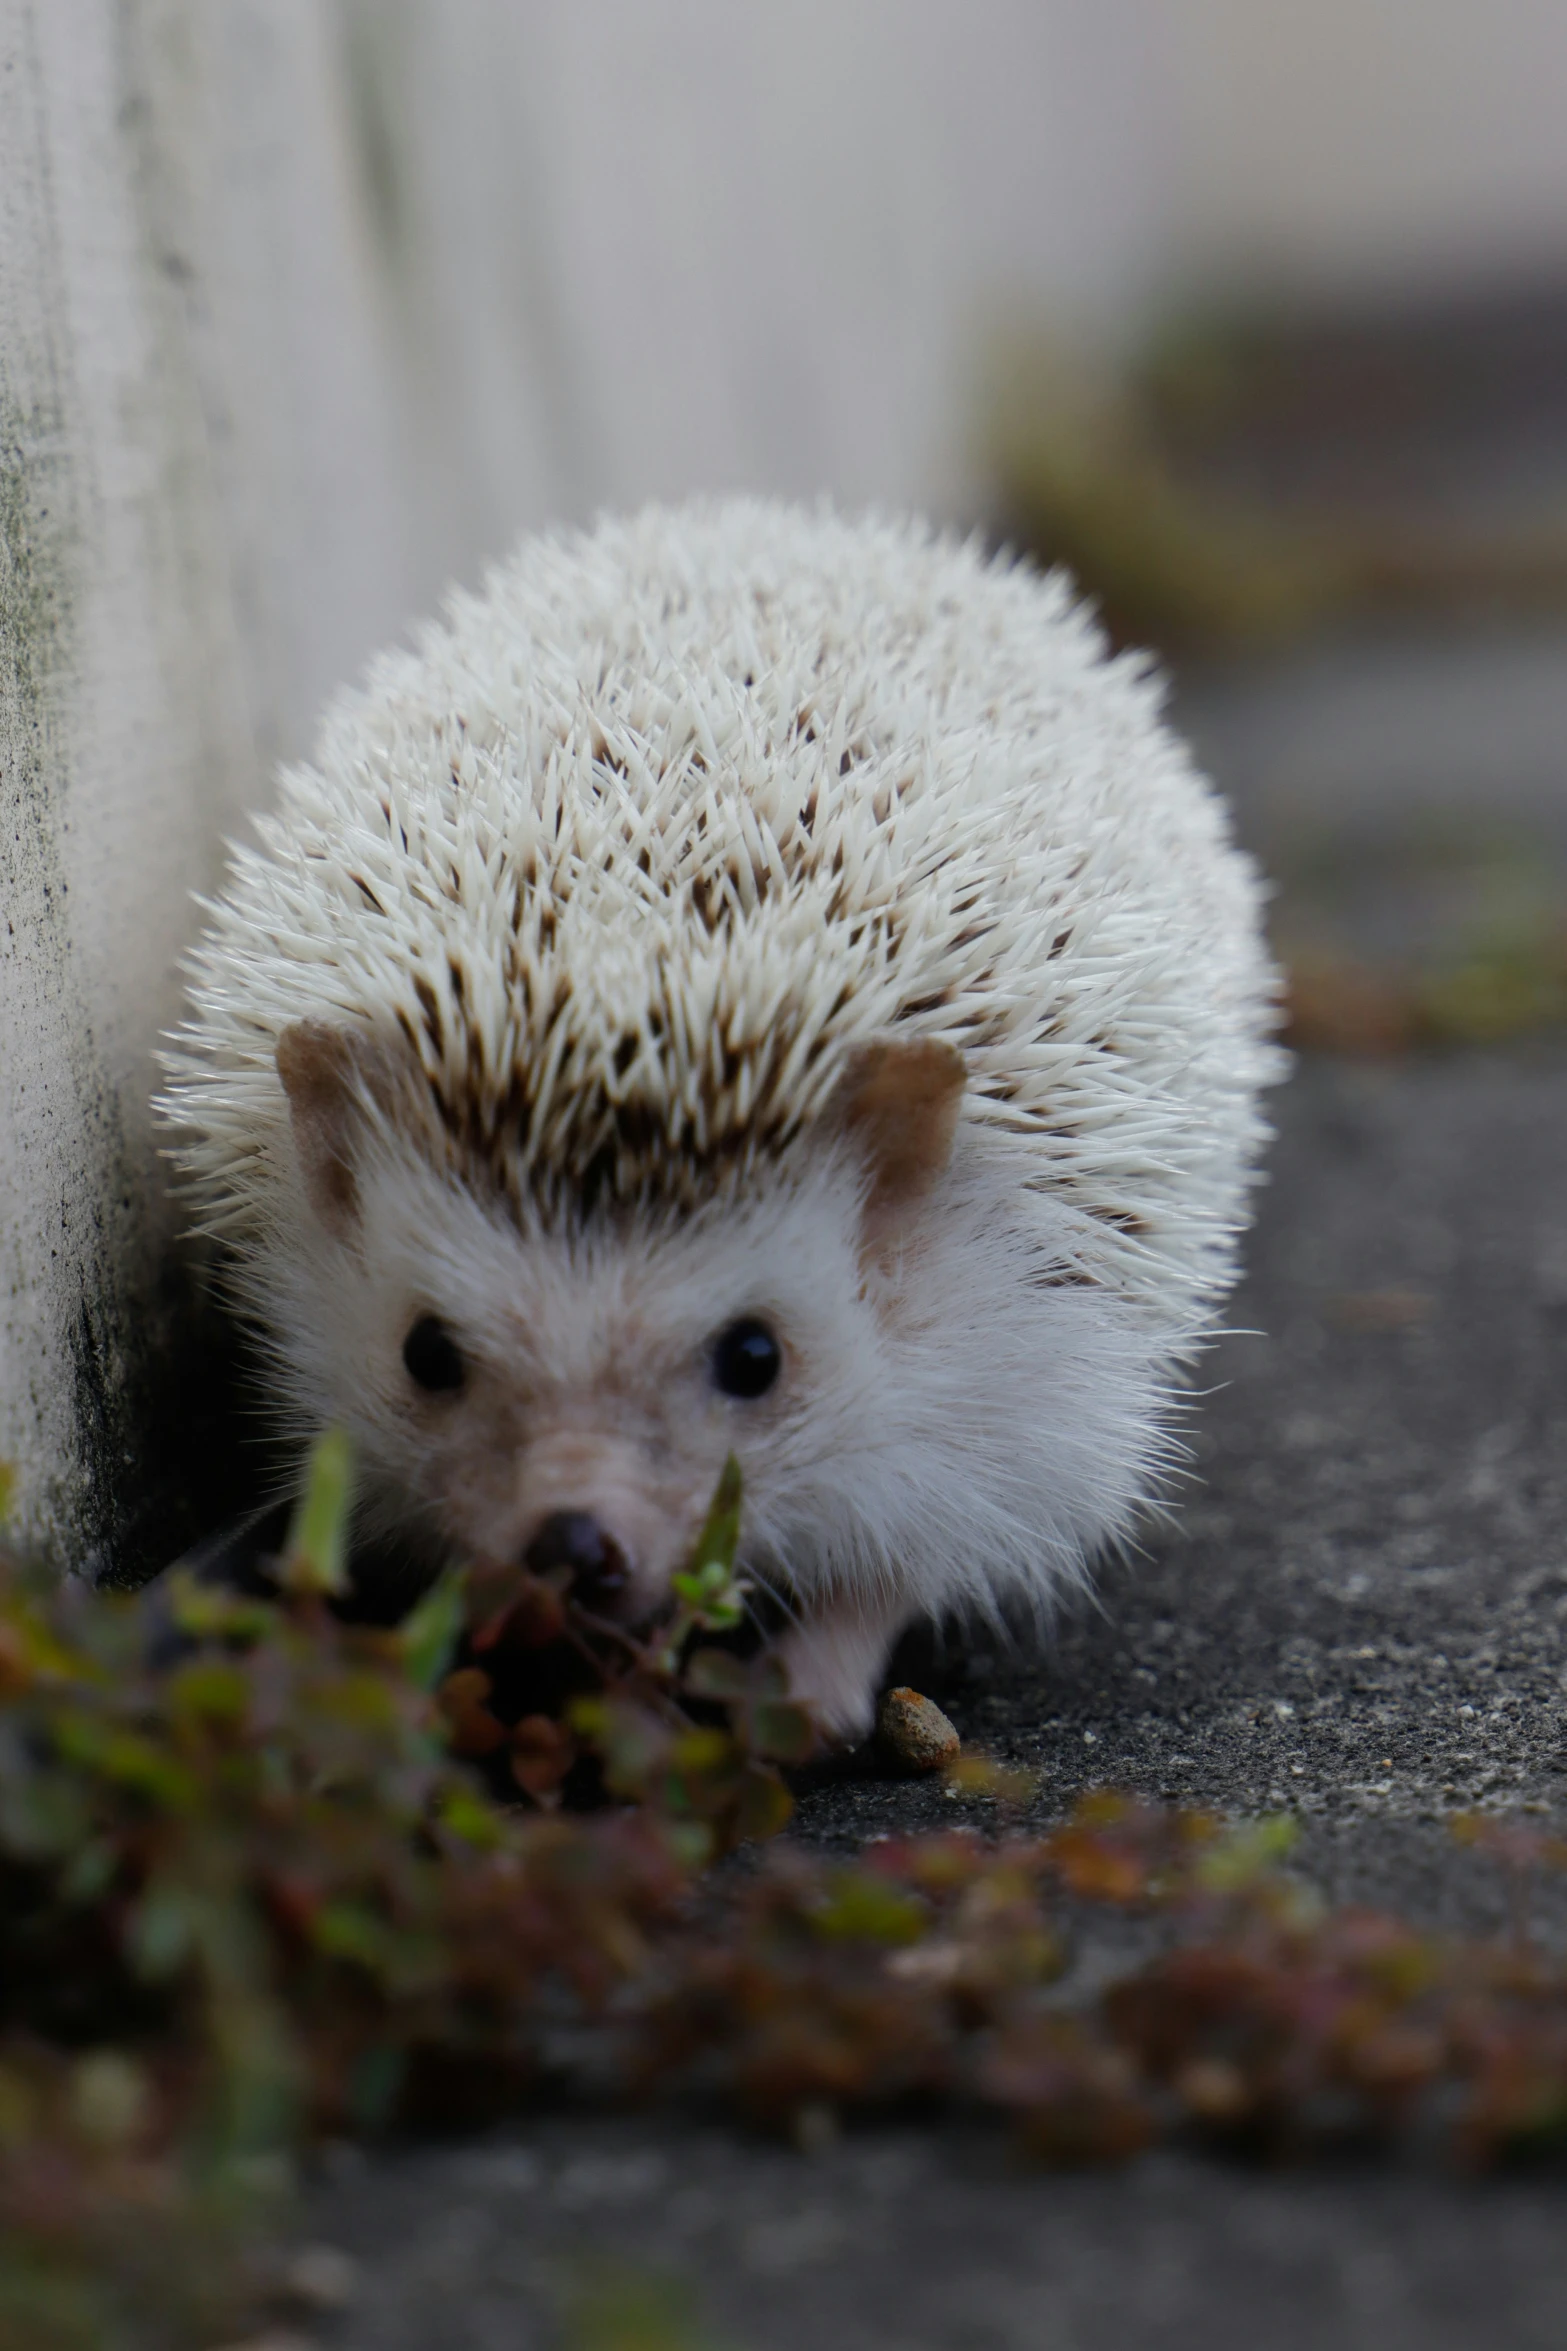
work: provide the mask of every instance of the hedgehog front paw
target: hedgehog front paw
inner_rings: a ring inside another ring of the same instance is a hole
[[[789,1676],[790,1695],[807,1707],[832,1745],[851,1746],[866,1737],[873,1726],[879,1677],[897,1636],[909,1620],[908,1611],[837,1603],[823,1606],[802,1618],[779,1642],[777,1653]]]

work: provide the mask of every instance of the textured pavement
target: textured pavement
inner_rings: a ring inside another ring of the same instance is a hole
[[[523,2143],[384,2164],[327,2198],[319,2217],[362,2261],[349,2342],[368,2351],[779,2351],[1526,2351],[1558,2351],[1564,2337],[1561,2181],[1471,2184],[1397,2176],[1247,2173],[1160,2154],[1117,2174],[1027,2174],[1008,2165],[996,2142],[904,2133],[855,2138],[814,2159],[716,2133],[551,2124]],[[618,2331],[601,2305],[624,2297]],[[657,2332],[664,2287],[674,2308]]]

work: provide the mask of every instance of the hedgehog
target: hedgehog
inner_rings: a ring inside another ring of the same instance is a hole
[[[362,1525],[423,1565],[476,1556],[563,1579],[587,1606],[634,1626],[657,1616],[731,1452],[744,1473],[742,1561],[795,1689],[835,1741],[863,1735],[891,1648],[920,1618],[1044,1616],[1168,1494],[1183,1382],[1233,1278],[1279,1049],[1259,878],[1162,712],[1163,686],[1146,657],[1112,651],[1067,579],[920,524],[742,500],[686,504],[535,538],[339,700],[208,912],[159,1106],[236,1312],[259,1339],[269,1397],[292,1436],[342,1423],[359,1451]]]

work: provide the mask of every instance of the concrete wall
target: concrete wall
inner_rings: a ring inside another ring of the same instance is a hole
[[[361,135],[381,162],[379,228],[426,424],[453,425],[444,474],[427,481],[425,524],[457,570],[516,518],[737,485],[958,508],[969,485],[965,439],[979,339],[999,315],[1040,307],[1103,325],[1138,303],[1161,248],[1160,60],[1146,0],[805,0],[749,9],[725,0],[446,0],[345,0],[354,105]]]
[[[1172,260],[1180,277],[1336,296],[1413,295],[1494,273],[1567,275],[1567,8],[1558,0],[1312,0],[1168,0]]]
[[[654,495],[743,484],[964,512],[975,485],[968,421],[976,367],[996,325],[1039,317],[1113,338],[1171,287],[1211,271],[1341,280],[1567,250],[1567,145],[1555,135],[1567,18],[1553,0],[1129,0],[802,0],[764,10],[722,0],[0,0],[0,1453],[20,1465],[25,1529],[70,1557],[126,1565],[174,1542],[207,1380],[147,1114],[153,1040],[177,1007],[176,962],[228,832],[264,795],[275,758],[300,752],[331,684],[527,525]]]
[[[76,1557],[125,1562],[177,1522],[169,1483],[204,1387],[147,1111],[153,1038],[177,1007],[175,960],[192,927],[191,892],[217,878],[222,836],[265,791],[269,749],[301,735],[309,708],[373,636],[398,625],[422,588],[394,496],[402,455],[363,289],[369,274],[364,222],[316,10],[289,0],[208,10],[181,0],[4,0],[0,10],[0,1044],[0,1452],[20,1467],[23,1531]]]

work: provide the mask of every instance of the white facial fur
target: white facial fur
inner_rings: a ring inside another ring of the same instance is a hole
[[[747,1567],[786,1595],[798,1621],[786,1644],[796,1685],[839,1735],[867,1726],[878,1674],[895,1633],[919,1613],[961,1603],[988,1609],[1010,1591],[1040,1602],[1081,1573],[1087,1552],[1123,1531],[1160,1451],[1154,1349],[1126,1302],[1069,1279],[1074,1237],[1060,1204],[1022,1187],[1006,1140],[962,1129],[951,1162],[877,1255],[865,1249],[866,1173],[842,1136],[806,1149],[738,1203],[595,1222],[574,1237],[524,1228],[378,1123],[358,1158],[356,1217],[335,1232],[299,1197],[295,1230],[252,1268],[252,1284],[304,1426],[342,1421],[359,1440],[369,1510],[393,1530],[421,1532],[440,1551],[519,1561],[544,1518],[561,1509],[591,1513],[623,1552],[632,1572],[629,1614],[655,1609],[699,1526],[726,1453],[735,1451],[745,1474]],[[750,1403],[720,1394],[711,1371],[714,1338],[742,1315],[763,1319],[784,1349],[777,1385]],[[406,1332],[424,1314],[438,1315],[461,1350],[467,1377],[459,1393],[425,1394],[402,1363]]]

